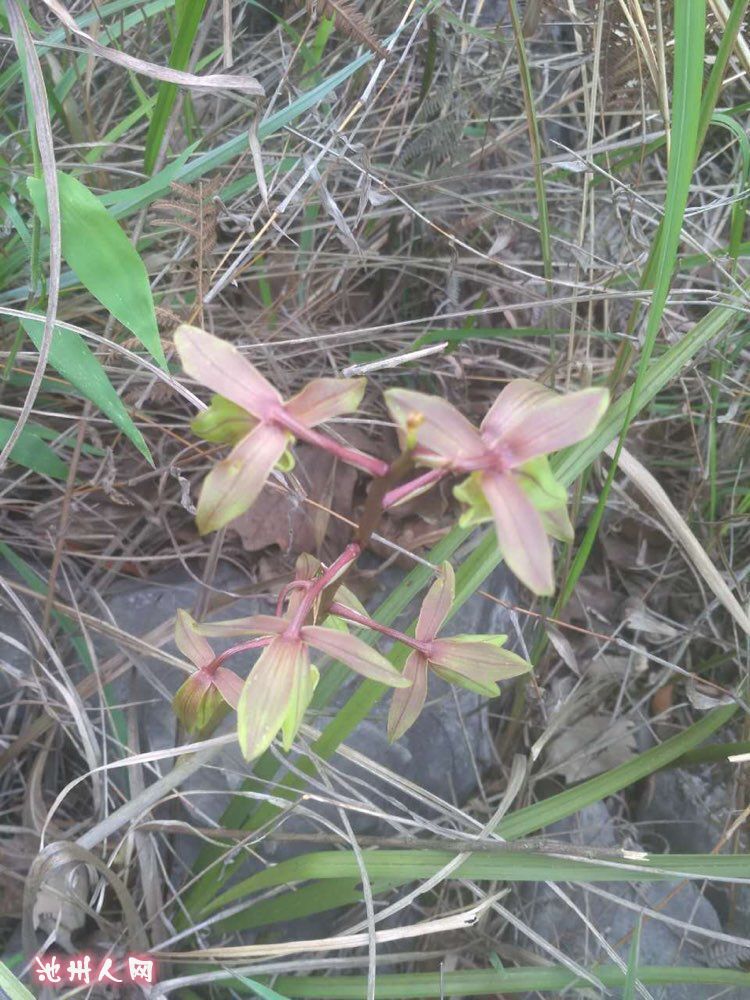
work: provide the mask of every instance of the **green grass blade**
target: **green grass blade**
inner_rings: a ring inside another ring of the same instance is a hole
[[[718,50],[705,88],[701,106],[696,149],[697,158],[703,145],[721,90],[728,62],[737,41],[750,0],[735,0],[720,39]]]
[[[623,421],[616,452],[596,506],[557,599],[556,611],[562,608],[570,597],[591,553],[616,473],[619,456],[632,421],[637,411],[635,399],[646,377],[662,319],[676,265],[681,233],[695,159],[700,111],[705,35],[705,0],[685,0],[675,6],[673,97],[670,117],[671,125],[671,146],[667,175],[667,185],[663,217],[654,258],[653,277],[653,292],[633,389]]]
[[[632,934],[631,946],[629,952],[626,975],[623,991],[622,1000],[635,1000],[638,982],[637,975],[641,933],[642,925],[642,915],[639,914],[635,927]]]
[[[131,441],[148,461],[153,464],[149,449],[142,435],[133,422],[102,366],[81,337],[75,332],[55,327],[49,357],[50,364],[77,389],[100,409]],[[21,323],[25,331],[37,348],[41,344],[44,321],[22,320]]]
[[[514,36],[532,156],[537,205],[539,230],[544,276],[548,283],[552,279],[552,263],[549,216],[545,182],[542,164],[542,152],[541,139],[536,112],[532,80],[527,58],[522,26],[517,7],[516,0],[509,0],[509,9]]]
[[[485,882],[561,882],[583,884],[600,882],[671,881],[677,878],[725,881],[750,881],[750,856],[733,854],[673,855],[640,855],[634,860],[623,855],[603,861],[579,860],[561,855],[509,849],[498,843],[498,851],[487,849],[471,854],[450,877]],[[304,854],[269,867],[247,878],[212,900],[200,914],[205,917],[253,893],[308,880],[335,880],[343,886],[342,880],[355,880],[360,871],[355,853],[347,850],[330,850]],[[429,879],[455,859],[457,851],[428,849],[382,850],[367,849],[362,852],[362,861],[372,882],[380,887],[404,885],[415,881]],[[321,894],[321,907],[328,909],[324,890]]]
[[[177,88],[175,84],[162,83],[159,88],[156,102],[145,141],[144,166],[146,174],[152,174],[168,122],[177,94]],[[206,0],[192,0],[192,2],[181,6],[179,10],[179,23],[168,66],[180,70],[186,69],[189,58],[206,4]]]
[[[10,456],[11,460],[39,474],[63,481],[67,479],[68,467],[44,441],[46,429],[32,423],[27,423],[12,450]],[[0,418],[0,450],[5,445],[15,426],[15,421],[5,418]]]
[[[9,998],[9,1000],[34,1000],[33,994],[21,983],[4,963],[0,960],[0,994]]]
[[[166,360],[160,339],[148,274],[141,258],[123,230],[94,194],[78,180],[58,170],[58,179],[62,234],[62,252],[66,261],[89,292],[120,322],[134,334],[160,366],[166,370]],[[28,178],[27,185],[35,208],[43,223],[48,224],[46,191],[40,178]]]
[[[536,966],[481,970],[394,974],[382,974],[377,978],[376,1000],[428,1000],[448,996],[466,997],[525,993],[531,991],[547,992],[551,997],[575,996],[574,988],[586,986],[565,968]],[[639,969],[639,980],[646,986],[677,984],[701,984],[750,989],[750,973],[732,969],[717,969],[689,966],[644,966]],[[363,976],[316,977],[312,976],[280,976],[274,986],[290,998],[323,998],[327,1000],[362,1000],[366,996],[367,978]],[[607,988],[622,988],[626,975],[618,966],[598,966],[591,970]]]

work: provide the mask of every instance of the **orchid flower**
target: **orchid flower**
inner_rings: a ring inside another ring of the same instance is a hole
[[[241,749],[247,760],[254,759],[266,750],[281,729],[284,749],[290,748],[315,689],[319,671],[310,663],[310,647],[346,664],[349,668],[366,677],[394,687],[405,687],[410,683],[379,653],[357,637],[334,628],[311,624],[295,626],[295,618],[266,615],[256,615],[238,619],[198,625],[201,635],[219,637],[262,635],[272,637],[244,683],[238,705],[238,732]]]
[[[545,456],[585,438],[594,430],[608,405],[609,395],[606,389],[589,388],[562,396],[528,379],[517,379],[506,385],[484,418],[479,431],[446,400],[409,390],[392,389],[385,392],[388,408],[398,428],[402,444],[413,445],[413,457],[418,464],[470,475],[454,489],[455,496],[468,506],[460,521],[462,526],[494,520],[499,548],[511,570],[535,593],[549,596],[554,590],[552,554],[548,536],[571,541],[574,533],[566,511],[567,496],[564,488],[555,478]]]
[[[193,431],[208,441],[233,444],[231,453],[212,469],[203,484],[197,508],[196,521],[201,535],[216,530],[244,512],[253,504],[274,467],[289,471],[294,465],[289,446],[297,436],[326,447],[342,458],[378,474],[382,474],[381,463],[355,450],[340,445],[313,430],[316,426],[337,416],[354,412],[362,399],[366,379],[315,378],[287,402],[255,367],[232,345],[198,328],[183,324],[175,331],[174,340],[184,371],[216,393],[210,406],[193,421]]]
[[[174,636],[176,646],[197,668],[178,690],[173,699],[173,707],[176,715],[188,731],[202,733],[210,732],[230,707],[236,710],[242,689],[242,681],[233,671],[217,664],[215,655],[208,642],[197,631],[198,626],[188,613],[180,609],[177,613]]]
[[[514,677],[532,670],[531,664],[517,655],[500,648],[507,638],[503,635],[460,635],[441,639],[437,636],[450,611],[455,599],[455,575],[451,565],[447,561],[441,565],[439,576],[424,597],[415,631],[416,642],[421,648],[414,648],[405,662],[403,674],[411,683],[410,687],[394,691],[388,718],[387,730],[390,741],[398,740],[413,725],[423,708],[427,695],[429,670],[449,682],[490,697],[499,695],[496,681]]]

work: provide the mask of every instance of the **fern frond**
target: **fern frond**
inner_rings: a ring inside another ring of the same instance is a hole
[[[336,28],[358,42],[365,45],[382,59],[388,58],[390,53],[379,42],[367,18],[356,8],[351,0],[308,0],[307,4],[308,12],[313,16],[316,12],[333,18]]]

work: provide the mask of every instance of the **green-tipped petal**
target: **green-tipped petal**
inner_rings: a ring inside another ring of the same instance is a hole
[[[187,374],[219,395],[229,400],[259,419],[267,419],[282,402],[280,395],[258,370],[232,345],[194,326],[183,324],[175,331],[174,342],[184,370]]]
[[[215,622],[205,622],[195,626],[199,635],[211,637],[232,638],[249,636],[280,635],[288,628],[289,622],[276,616],[259,614],[236,619],[232,619]]]
[[[273,468],[284,452],[287,441],[286,433],[272,425],[260,424],[250,434],[237,444],[229,455],[212,469],[203,483],[196,513],[196,522],[201,535],[217,530],[248,510],[257,498]]]
[[[492,510],[499,547],[509,568],[530,590],[539,595],[551,595],[554,591],[554,579],[551,547],[540,515],[530,502],[512,474],[484,473],[481,479],[483,492]]]
[[[295,684],[290,701],[287,714],[282,725],[282,744],[284,749],[289,752],[311,701],[320,676],[316,667],[308,662],[305,669],[300,668],[295,677]]]
[[[262,653],[244,684],[238,706],[237,715],[239,743],[243,754],[247,760],[255,759],[267,749],[281,728],[287,714],[300,673],[307,668],[308,660],[304,644],[298,640],[289,640],[278,636]]]
[[[344,663],[351,669],[373,680],[395,687],[407,687],[411,683],[400,673],[379,653],[356,636],[321,626],[304,626],[301,631],[301,638],[320,651]]]
[[[213,674],[213,682],[216,689],[220,694],[226,703],[233,709],[237,709],[243,686],[244,681],[230,669],[223,667],[218,667]]]
[[[388,716],[387,729],[388,739],[392,742],[401,738],[415,722],[422,710],[427,697],[428,683],[428,667],[426,657],[416,649],[410,653],[406,661],[402,675],[411,681],[411,687],[396,689],[393,694]]]
[[[177,609],[174,634],[176,645],[180,652],[198,668],[206,667],[214,661],[214,653],[207,641],[201,636],[198,625],[188,613],[182,609]]]
[[[308,427],[312,427],[338,416],[355,412],[361,403],[366,387],[366,378],[352,379],[321,378],[312,380],[297,394],[285,403],[285,410]]]
[[[441,565],[439,575],[428,591],[422,603],[415,631],[416,638],[421,641],[430,640],[436,636],[446,619],[450,611],[455,598],[455,575],[451,564],[446,561]]]
[[[554,392],[530,380],[520,378],[510,383],[504,388],[486,416],[481,426],[482,437],[488,445],[501,444],[515,466],[537,457],[547,454],[576,443],[591,434],[609,405],[609,392],[605,389],[589,388],[563,395]]]
[[[495,642],[469,636],[434,640],[432,644],[429,659],[433,667],[448,670],[480,684],[488,684],[520,675],[531,670],[531,664],[518,655],[499,647]]]

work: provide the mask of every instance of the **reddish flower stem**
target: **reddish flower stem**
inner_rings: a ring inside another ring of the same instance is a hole
[[[422,642],[397,630],[381,624],[376,621],[353,610],[338,602],[333,602],[330,607],[331,613],[348,621],[371,629],[409,646],[425,655],[429,655],[429,643]]]
[[[304,623],[318,596],[352,563],[358,558],[362,550],[361,544],[352,541],[343,551],[331,565],[317,578],[310,584],[291,622],[286,634],[290,637],[294,638],[298,637],[300,629]]]
[[[276,422],[292,433],[296,437],[329,452],[339,459],[364,471],[377,478],[384,476],[388,471],[389,467],[388,463],[358,450],[341,444],[326,435],[308,427],[303,423],[297,420],[283,409],[276,418]]]
[[[397,487],[385,494],[382,501],[382,508],[385,510],[393,506],[407,498],[410,494],[433,484],[437,482],[447,474],[448,470],[442,468],[438,469],[432,469]]]
[[[263,636],[239,644],[216,656],[212,662],[202,669],[211,675],[230,658],[239,653],[249,649],[258,648],[269,644],[274,636]]]

